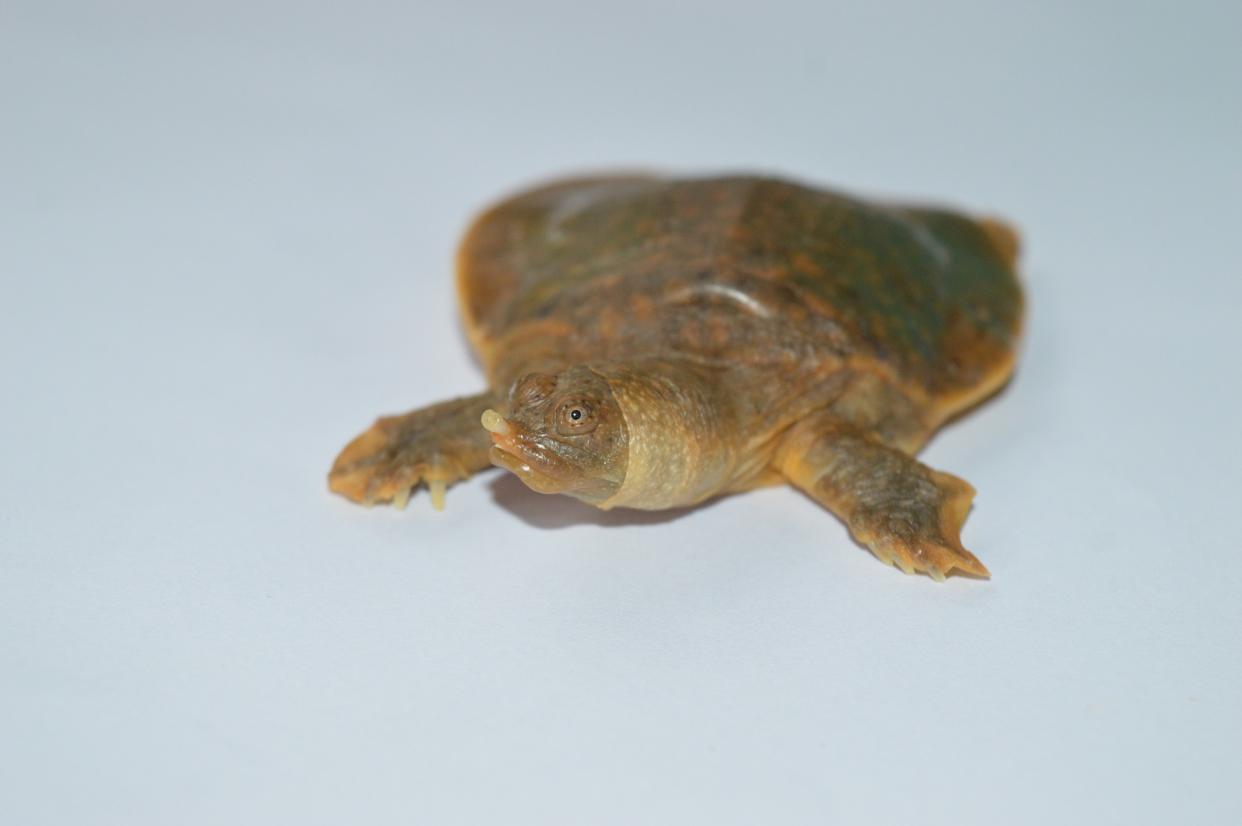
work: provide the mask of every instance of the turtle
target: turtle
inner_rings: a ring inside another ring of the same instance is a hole
[[[1016,270],[1020,236],[1005,220],[926,205],[880,202],[771,175],[678,176],[604,174],[558,180],[507,197],[476,217],[458,249],[456,281],[463,326],[487,376],[486,391],[380,419],[341,450],[328,475],[329,489],[358,503],[405,506],[414,488],[426,484],[434,508],[442,510],[447,486],[494,465],[511,472],[535,492],[566,494],[599,508],[683,509],[713,497],[774,484],[791,484],[843,520],[853,537],[884,563],[941,581],[949,574],[986,579],[990,571],[961,543],[960,532],[976,491],[966,482],[914,458],[935,431],[997,392],[1012,377],[1025,302]]]

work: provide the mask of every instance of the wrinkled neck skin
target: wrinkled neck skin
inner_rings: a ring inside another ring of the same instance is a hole
[[[596,504],[600,508],[625,507],[655,510],[696,504],[728,486],[739,464],[737,433],[740,425],[736,403],[729,393],[726,369],[673,360],[655,360],[632,363],[592,365],[592,369],[607,381],[621,409],[628,433],[628,462],[624,481],[612,497]]]

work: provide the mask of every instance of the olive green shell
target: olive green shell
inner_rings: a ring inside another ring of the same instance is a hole
[[[811,336],[846,338],[850,352],[884,367],[889,374],[927,398],[971,397],[1000,383],[1009,372],[1022,315],[1022,295],[1013,268],[1017,237],[999,222],[974,220],[948,211],[877,204],[777,179],[750,177],[683,179],[617,177],[576,179],[530,191],[504,201],[480,217],[464,240],[459,262],[459,286],[468,330],[484,355],[518,325],[582,316],[583,306],[602,312],[614,302],[619,281],[655,304],[685,292],[689,284],[726,290],[735,302],[751,300],[785,327],[804,327]],[[769,338],[732,339],[731,347],[769,346]],[[832,320],[832,327],[815,327],[811,319]],[[830,350],[840,353],[841,341],[833,341]]]

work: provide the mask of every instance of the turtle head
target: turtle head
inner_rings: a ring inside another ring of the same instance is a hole
[[[504,417],[492,409],[484,412],[482,422],[494,441],[489,455],[493,464],[513,472],[529,487],[540,493],[564,493],[599,506],[617,493],[626,475],[628,433],[623,415],[607,381],[588,367],[578,366],[557,374],[531,373],[513,383],[508,399],[509,417]]]
[[[576,366],[558,374],[533,373],[515,381],[508,398],[509,416],[490,410],[483,414],[483,426],[492,433],[491,463],[515,473],[529,487],[542,493],[566,493],[603,509],[622,506],[659,510],[698,502],[720,489],[734,463],[727,406],[717,397],[719,384],[693,367],[667,362]]]

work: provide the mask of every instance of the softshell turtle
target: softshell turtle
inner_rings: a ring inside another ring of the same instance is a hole
[[[950,571],[988,577],[988,571],[960,542],[959,533],[975,491],[966,481],[923,465],[912,457],[940,426],[999,389],[1012,372],[1024,301],[1015,272],[1018,236],[1004,223],[931,208],[874,203],[780,179],[746,176],[680,179],[640,175],[568,179],[510,197],[475,219],[459,250],[457,281],[465,328],[486,370],[489,390],[378,421],[341,451],[329,475],[330,488],[356,502],[405,504],[413,487],[426,482],[434,507],[442,507],[446,486],[494,464],[510,471],[538,493],[565,493],[601,508],[662,509],[692,505],[715,495],[779,483],[794,485],[841,518],[857,540],[886,563],[941,579]]]

